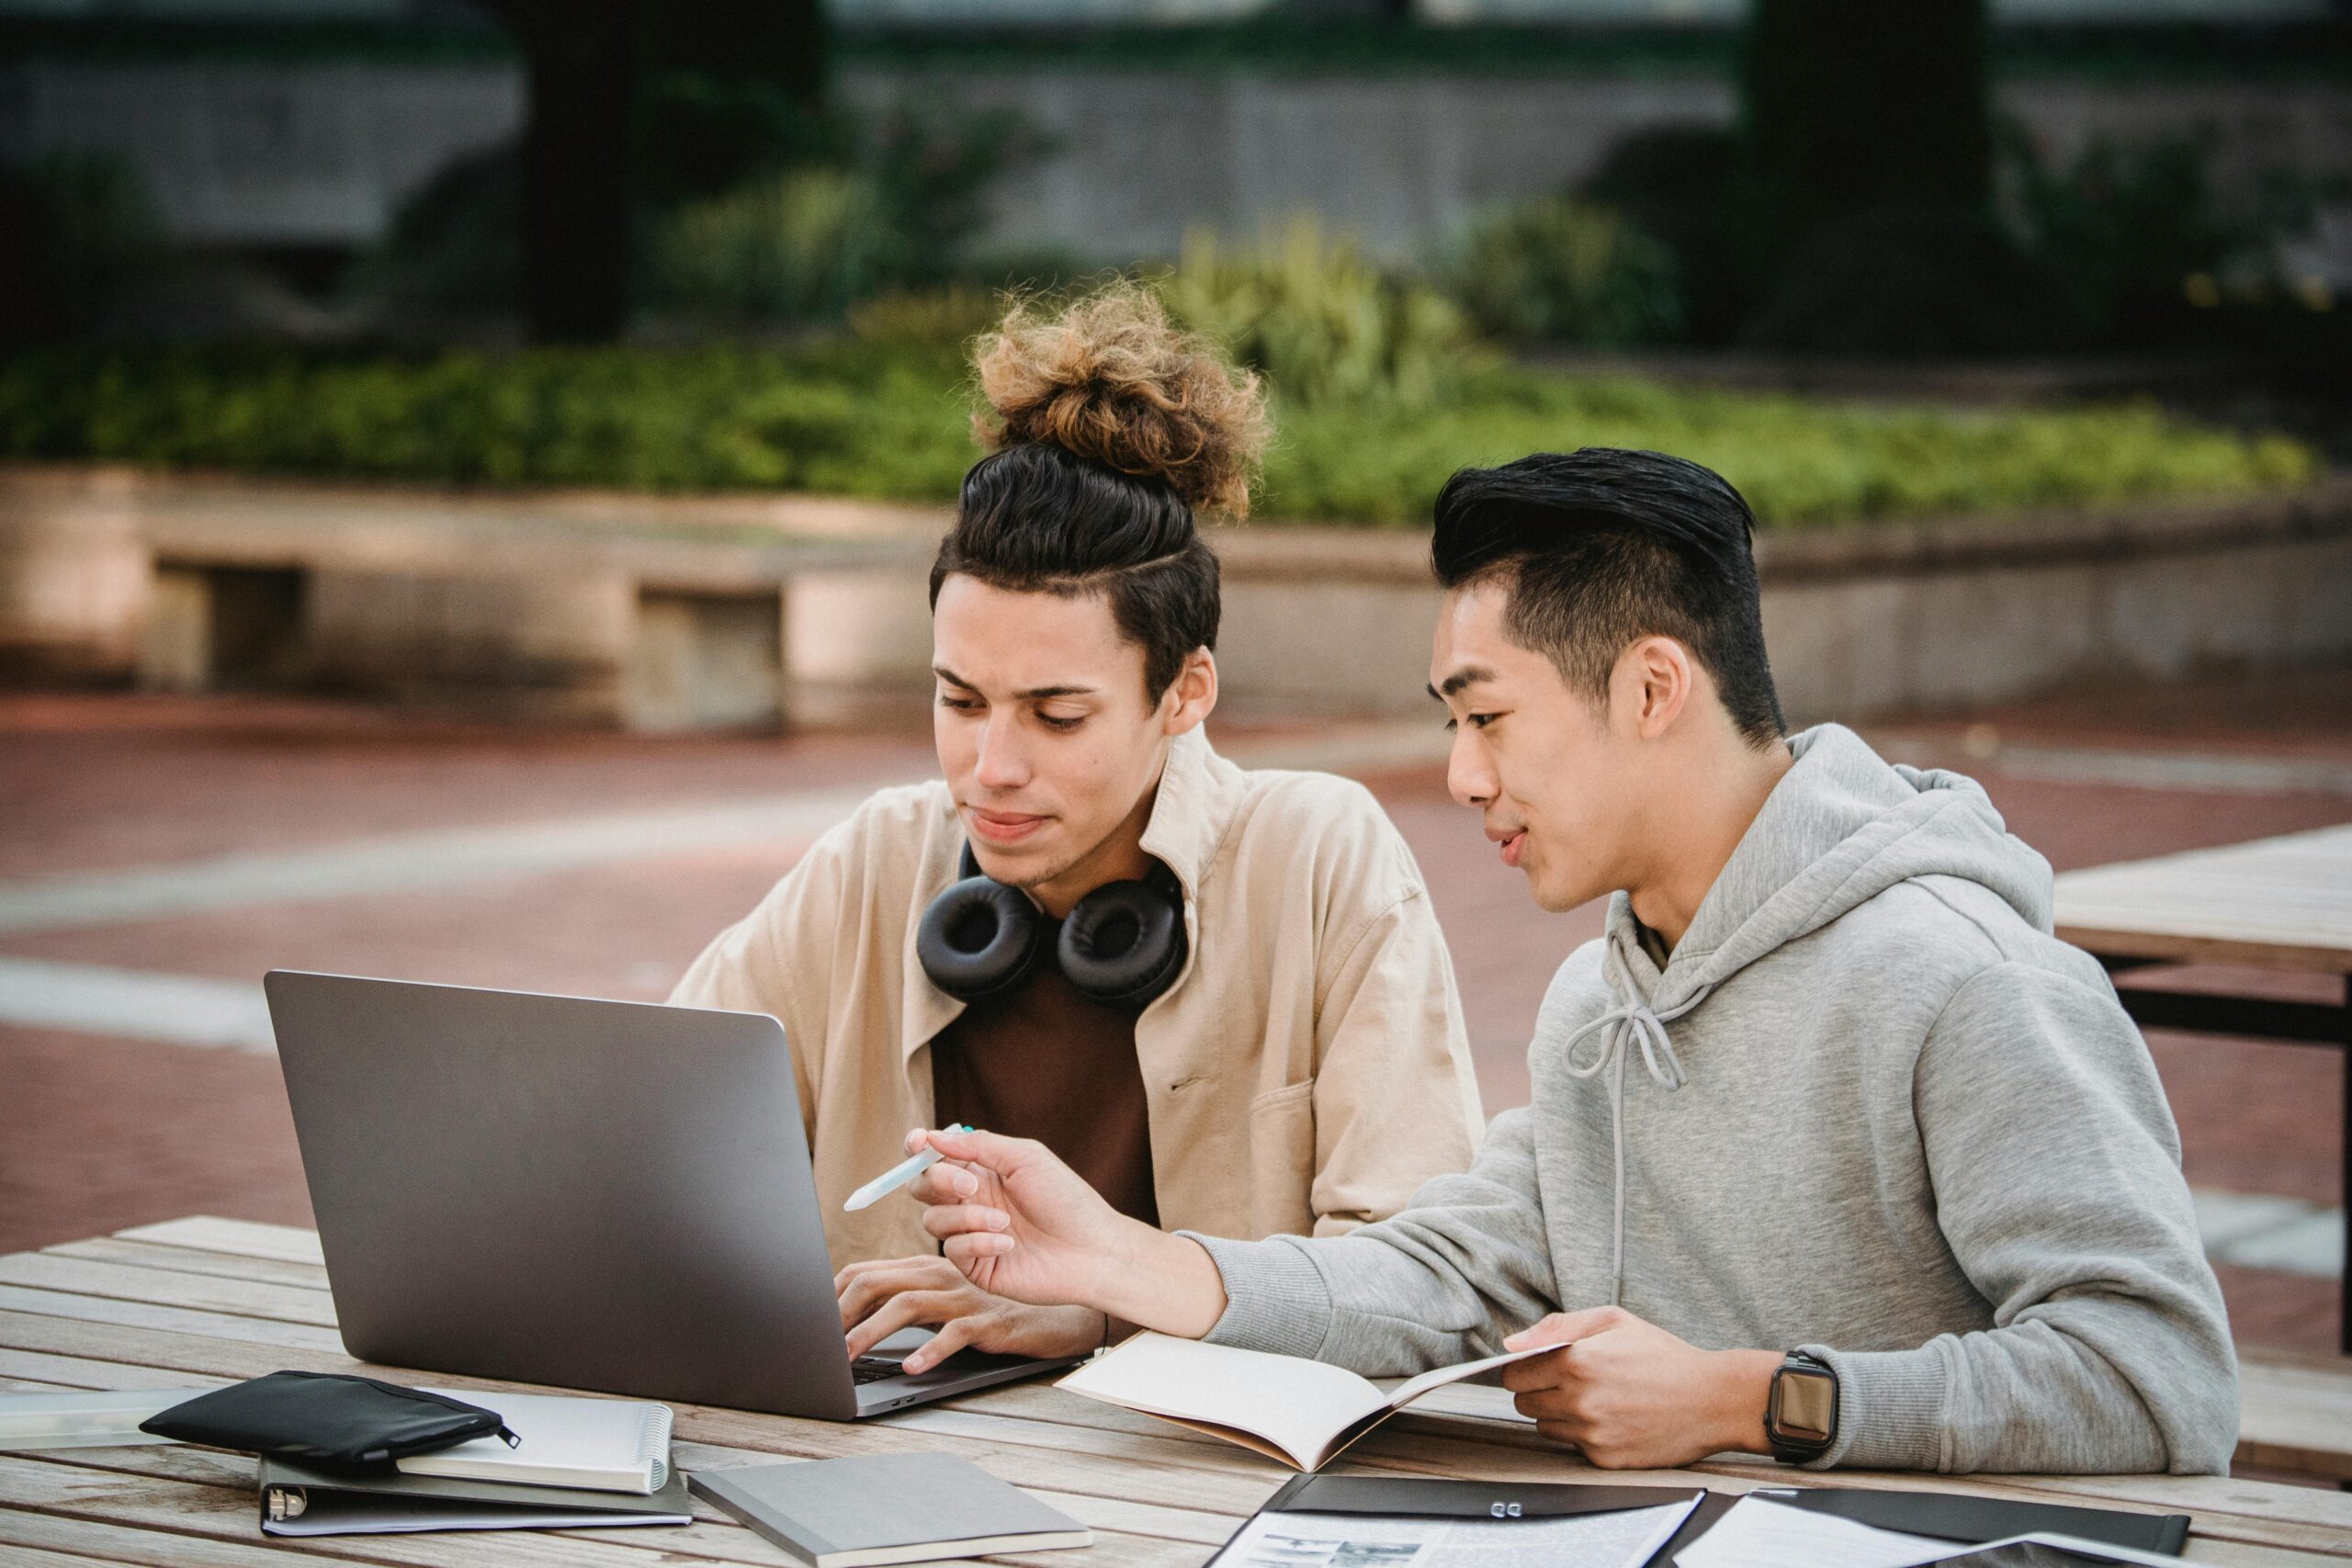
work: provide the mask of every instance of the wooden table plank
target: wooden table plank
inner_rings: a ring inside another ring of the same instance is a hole
[[[2101,954],[2229,964],[2339,975],[2352,973],[2352,823],[2244,843],[2066,872],[2056,878],[2055,919],[2061,938]]]
[[[66,1321],[166,1332],[340,1357],[343,1353],[339,1334],[332,1328],[284,1323],[156,1303],[0,1284],[0,1311],[12,1314],[49,1316]]]
[[[680,1461],[715,1466],[918,1450],[957,1453],[1088,1522],[1099,1534],[1093,1551],[1009,1560],[1046,1568],[1194,1568],[1289,1472],[1229,1445],[1028,1382],[872,1422],[844,1425],[677,1404]],[[300,1310],[294,1297],[317,1292],[285,1270],[313,1269],[304,1232],[199,1218],[0,1261],[0,1377],[74,1387],[195,1386],[288,1366],[355,1370],[323,1325],[256,1314]],[[282,1562],[287,1548],[258,1546],[249,1461],[192,1449],[137,1448],[0,1457],[0,1544],[66,1562],[192,1562],[203,1568],[247,1568],[256,1548]],[[1815,1481],[1841,1485],[1945,1488],[1987,1495],[2192,1513],[2191,1560],[2254,1568],[2352,1562],[2352,1495],[2213,1477],[1949,1477],[1844,1472]],[[1453,1390],[1442,1412],[1414,1412],[1372,1436],[1339,1468],[1351,1472],[1698,1483],[1733,1492],[1791,1479],[1783,1469],[1733,1458],[1689,1472],[1599,1472],[1541,1439],[1495,1389]],[[573,1532],[503,1532],[477,1537],[322,1538],[296,1547],[342,1560],[425,1568],[469,1568],[481,1562],[647,1568],[655,1561],[778,1564],[772,1546],[714,1517],[683,1530]],[[489,1393],[510,1385],[443,1374],[421,1375]],[[415,1382],[420,1373],[359,1368]]]
[[[334,1329],[336,1322],[331,1296],[324,1291],[208,1274],[184,1272],[40,1252],[0,1257],[0,1284],[167,1305]]]
[[[115,1232],[117,1239],[144,1241],[187,1248],[323,1267],[324,1259],[316,1233],[303,1228],[208,1216],[192,1216]]]
[[[8,1348],[0,1343],[0,1375],[79,1390],[134,1390],[214,1386],[232,1380],[215,1376],[176,1373],[141,1366]]]
[[[40,1249],[42,1256],[88,1258],[191,1273],[205,1274],[327,1292],[330,1286],[324,1267],[121,1239],[107,1236],[55,1245]]]
[[[251,1540],[216,1540],[173,1531],[142,1529],[94,1519],[32,1513],[0,1505],[0,1545],[9,1548],[8,1562],[28,1568],[57,1562],[142,1564],[144,1568],[288,1568],[287,1551],[263,1542],[257,1529]],[[59,1554],[68,1551],[87,1554],[70,1558]]]
[[[2337,1357],[2331,1367],[2287,1363],[2241,1357],[2240,1367],[2242,1409],[2240,1437],[2235,1457],[2238,1463],[2267,1469],[2307,1473],[2339,1482],[2352,1482],[2352,1360]]]

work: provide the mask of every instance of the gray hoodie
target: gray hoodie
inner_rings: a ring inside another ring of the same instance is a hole
[[[1645,952],[1626,897],[1613,898],[1605,937],[1573,953],[1549,987],[1530,1053],[1532,1104],[1498,1116],[1471,1170],[1426,1182],[1403,1213],[1338,1238],[1200,1239],[1222,1271],[1229,1302],[1212,1341],[1333,1360],[1372,1376],[1404,1374],[1486,1354],[1546,1314],[1613,1303],[1703,1348],[1804,1348],[1829,1360],[1841,1382],[1841,1429],[1820,1465],[2053,1472],[2226,1471],[2238,1423],[2234,1357],[2218,1286],[2199,1243],[2172,1118],[2145,1046],[2096,961],[2052,937],[2052,874],[1966,777],[1886,764],[1852,731],[1825,725],[1791,739],[1796,759],[1739,844],[1662,971]]]

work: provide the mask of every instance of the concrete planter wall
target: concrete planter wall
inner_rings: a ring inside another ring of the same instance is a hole
[[[1792,723],[1909,711],[2015,696],[2085,672],[2170,677],[2201,668],[2307,662],[2352,656],[2352,476],[2297,494],[1991,520],[1969,518],[1762,536],[1757,546],[1767,641],[1782,702]],[[1220,664],[1229,690],[1247,701],[1370,712],[1421,713],[1437,594],[1429,582],[1425,536],[1311,530],[1224,535],[1227,588]]]
[[[922,690],[931,661],[925,571],[945,517],[938,511],[798,498],[471,497],[137,476],[91,469],[0,468],[0,660],[14,671],[183,689],[238,683],[335,689],[505,714],[648,729],[855,720],[868,702]],[[1975,519],[1768,536],[1758,542],[1768,644],[1789,718],[1861,717],[2013,696],[2086,672],[2177,675],[2201,667],[2286,664],[2352,657],[2352,476],[2290,495],[1995,521]],[[1235,709],[1420,716],[1437,597],[1420,535],[1317,528],[1214,530],[1225,570],[1224,690]]]
[[[62,482],[10,476],[0,496],[0,673],[38,678],[105,678],[134,666],[151,591],[150,559],[136,527],[140,487],[128,475],[96,473]]]

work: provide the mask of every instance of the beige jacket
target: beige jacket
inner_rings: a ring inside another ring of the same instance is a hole
[[[1281,1233],[1330,1235],[1396,1212],[1427,1178],[1467,1168],[1483,1122],[1452,965],[1409,850],[1366,789],[1327,773],[1242,770],[1216,754],[1197,728],[1173,742],[1141,846],[1172,871],[1184,890],[1191,953],[1176,983],[1138,1016],[1135,1040],[1146,1086],[1159,1213],[1165,1226],[1248,1240]],[[928,903],[955,878],[964,837],[944,784],[883,790],[823,837],[744,920],[718,936],[673,991],[673,1003],[774,1014],[791,1043],[820,1205],[834,1264],[936,1250],[903,1195],[848,1214],[844,1197],[899,1157],[906,1131],[933,1122],[929,1043],[963,1007],[928,982],[913,952],[912,932]]]

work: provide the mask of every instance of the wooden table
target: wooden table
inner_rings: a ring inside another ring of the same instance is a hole
[[[2099,957],[2113,975],[2139,974],[2155,965],[2227,965],[2333,976],[2338,999],[2321,1003],[2120,984],[2117,992],[2132,1017],[2143,1025],[2352,1050],[2352,824],[2248,842],[2066,873],[2056,879],[2056,934]],[[2352,1258],[2352,1055],[2347,1055],[2339,1124],[2344,1130],[2343,1179],[2347,1260]],[[2339,1293],[2340,1348],[2352,1355],[2352,1269],[2348,1269]]]
[[[0,1258],[0,1387],[77,1389],[207,1386],[283,1368],[348,1371],[312,1232],[195,1217]],[[679,1405],[674,1454],[684,1467],[924,1449],[958,1454],[1084,1521],[1097,1533],[1092,1549],[994,1560],[1044,1568],[1195,1568],[1289,1473],[1230,1445],[1029,1382],[854,1426]],[[15,1568],[60,1568],[99,1562],[209,1568],[270,1568],[302,1551],[352,1562],[461,1568],[490,1562],[616,1568],[739,1562],[793,1568],[790,1557],[701,1505],[691,1528],[322,1538],[296,1542],[267,1541],[258,1532],[251,1461],[212,1450],[159,1446],[0,1454],[0,1561]],[[2352,1562],[2352,1494],[2213,1477],[1934,1478],[1848,1472],[1836,1483],[1878,1487],[1929,1484],[2050,1502],[2192,1514],[2189,1560],[2258,1568]],[[1447,1390],[1442,1414],[1420,1405],[1351,1450],[1346,1471],[1503,1479],[1576,1479],[1598,1474],[1537,1437],[1496,1389]],[[1725,1462],[1683,1472],[1614,1474],[1609,1479],[1741,1490],[1792,1479],[1771,1465]],[[489,1389],[501,1385],[442,1375],[433,1382]]]

